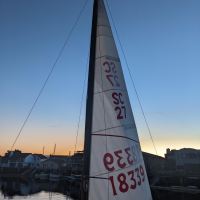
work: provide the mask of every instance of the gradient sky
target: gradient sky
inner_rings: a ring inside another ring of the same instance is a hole
[[[200,149],[200,49],[200,0],[170,0],[166,1],[156,0],[109,0],[110,6],[127,59],[132,72],[139,95],[159,154],[163,155],[166,148],[177,148],[190,147]],[[11,146],[21,126],[64,42],[84,2],[83,0],[17,0],[0,0],[0,108],[0,154],[4,154]],[[74,149],[78,118],[80,107],[81,97],[87,64],[90,35],[92,7],[92,0],[89,0],[86,8],[45,89],[19,139],[15,147],[24,151],[41,153],[44,145],[46,154],[52,153],[54,144],[57,144],[56,154],[67,154]],[[119,51],[139,136],[143,150],[148,152],[155,153],[132,85],[125,64],[120,48]],[[85,105],[83,108],[78,145],[78,149],[82,149],[84,130],[84,115]]]

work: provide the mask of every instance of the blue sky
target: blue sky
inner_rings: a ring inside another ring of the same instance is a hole
[[[199,77],[200,71],[200,2],[196,0],[170,0],[166,1],[154,0],[131,0],[119,1],[109,0],[110,6],[125,53],[134,78],[137,89],[159,153],[162,156],[167,147],[172,148],[192,147],[199,148],[200,144],[200,96],[199,92],[200,81]],[[0,90],[1,94],[0,103],[0,154],[4,153],[11,145],[21,125],[41,87],[82,6],[84,1],[46,0],[42,1],[36,0],[6,0],[1,0],[0,5]],[[47,153],[51,153],[55,142],[57,146],[57,153],[66,153],[73,150],[74,145],[82,91],[87,65],[91,23],[92,1],[89,0],[86,8],[47,85],[19,139],[15,147],[26,151],[41,152],[44,145]],[[143,150],[155,153],[151,142],[127,71],[120,47],[119,51],[131,102]],[[78,146],[81,150],[83,140],[84,118],[84,108],[83,108]]]

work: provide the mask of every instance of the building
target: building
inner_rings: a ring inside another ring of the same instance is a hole
[[[149,178],[152,177],[158,176],[157,175],[158,173],[164,171],[166,162],[165,158],[157,155],[151,154],[146,152],[142,152],[144,160],[147,173]]]
[[[180,170],[191,173],[196,173],[200,174],[200,150],[189,148],[185,148],[178,150],[172,149],[174,150],[167,149],[165,156],[165,157],[167,161],[167,168],[173,170]]]
[[[23,167],[23,163],[25,158],[31,154],[27,153],[23,153],[19,150],[14,150],[16,151],[9,151],[6,153],[5,154],[2,158],[1,167],[8,168],[18,168]]]
[[[20,150],[17,150],[13,151],[9,151],[3,156],[1,160],[1,164],[0,166],[4,168],[15,168],[32,167],[37,167],[42,159],[46,159],[47,158],[43,155],[39,154],[26,153],[22,153]]]
[[[66,161],[68,160],[69,156],[63,155],[50,155],[49,158],[53,158],[60,159]]]
[[[41,161],[39,165],[39,169],[43,171],[48,171],[48,172],[52,171],[61,172],[65,169],[67,164],[66,165],[66,160],[60,158],[50,157],[48,159],[44,160]]]
[[[39,163],[43,160],[46,160],[47,159],[44,155],[40,154],[30,154],[24,158],[23,162],[23,166],[26,167],[39,167]]]
[[[77,174],[78,174],[82,173],[83,167],[83,151],[77,151],[72,157],[71,155],[70,165],[72,172],[72,173]]]

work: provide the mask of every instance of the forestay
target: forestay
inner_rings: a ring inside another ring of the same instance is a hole
[[[136,128],[130,104],[126,87],[120,62],[118,54],[113,37],[111,29],[103,1],[99,0],[98,3],[96,49],[94,88],[93,109],[91,141],[89,185],[89,200],[120,200],[150,200],[152,199],[146,172],[140,146]]]

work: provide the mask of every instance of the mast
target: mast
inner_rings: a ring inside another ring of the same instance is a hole
[[[55,155],[56,149],[56,145],[55,143],[54,148],[53,155]]]
[[[90,163],[91,140],[92,121],[93,105],[93,97],[94,87],[95,59],[96,46],[97,26],[97,14],[98,0],[94,0],[93,6],[93,10],[92,27],[91,32],[90,51],[89,67],[88,80],[87,96],[86,109],[85,132],[84,151],[84,157],[83,176],[82,190],[81,199],[83,200],[87,200],[88,198],[89,177]]]
[[[43,146],[43,156],[45,151],[45,146]]]

